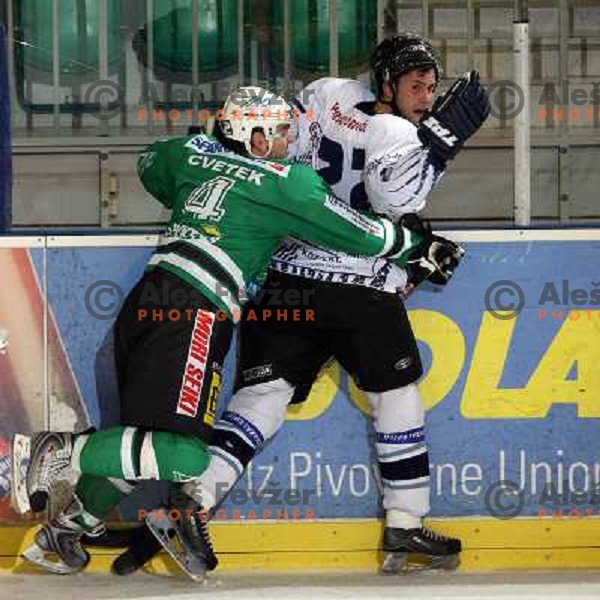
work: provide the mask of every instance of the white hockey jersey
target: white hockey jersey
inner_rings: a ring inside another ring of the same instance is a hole
[[[406,120],[392,115],[373,115],[375,96],[359,82],[346,79],[322,78],[307,86],[297,98],[300,105],[315,118],[311,120],[302,118],[294,122],[290,150],[290,159],[311,165],[331,187],[337,196],[355,208],[368,209],[369,205],[366,189],[372,195],[379,212],[384,212],[396,219],[405,212],[415,212],[423,208],[426,196],[442,174],[435,170],[428,160],[428,151],[421,145],[416,132],[416,127]],[[290,238],[285,241],[272,258],[271,268],[281,272],[326,281],[366,286],[389,292],[406,287],[406,272],[384,259],[370,258],[337,252]]]

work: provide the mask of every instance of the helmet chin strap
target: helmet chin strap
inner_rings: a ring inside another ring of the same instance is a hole
[[[382,99],[378,99],[381,103],[389,106],[393,115],[401,117],[405,119],[409,119],[397,106],[395,101],[396,95],[396,86],[389,81],[388,80],[388,84],[392,90],[392,100],[388,101]]]

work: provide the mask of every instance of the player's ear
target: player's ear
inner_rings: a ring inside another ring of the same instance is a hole
[[[390,102],[393,100],[394,96],[394,91],[392,87],[389,83],[390,82],[385,81],[382,88],[383,92],[382,100],[385,102]]]

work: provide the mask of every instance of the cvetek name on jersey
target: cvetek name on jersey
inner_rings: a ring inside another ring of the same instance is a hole
[[[239,165],[226,162],[213,157],[205,156],[190,156],[188,159],[188,164],[210,170],[215,172],[224,173],[228,175],[232,175],[241,180],[253,183],[258,186],[262,185],[262,179],[266,174],[260,173],[250,168]]]

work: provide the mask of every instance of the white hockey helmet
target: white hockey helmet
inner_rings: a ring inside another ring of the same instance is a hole
[[[251,141],[253,131],[257,128],[261,128],[268,143],[268,150],[266,157],[270,153],[273,142],[281,133],[281,127],[291,125],[293,110],[289,103],[282,97],[263,88],[255,86],[244,86],[238,88],[229,95],[222,110],[217,112],[217,121],[219,121],[222,134],[229,139],[243,144],[248,153],[252,156]]]

